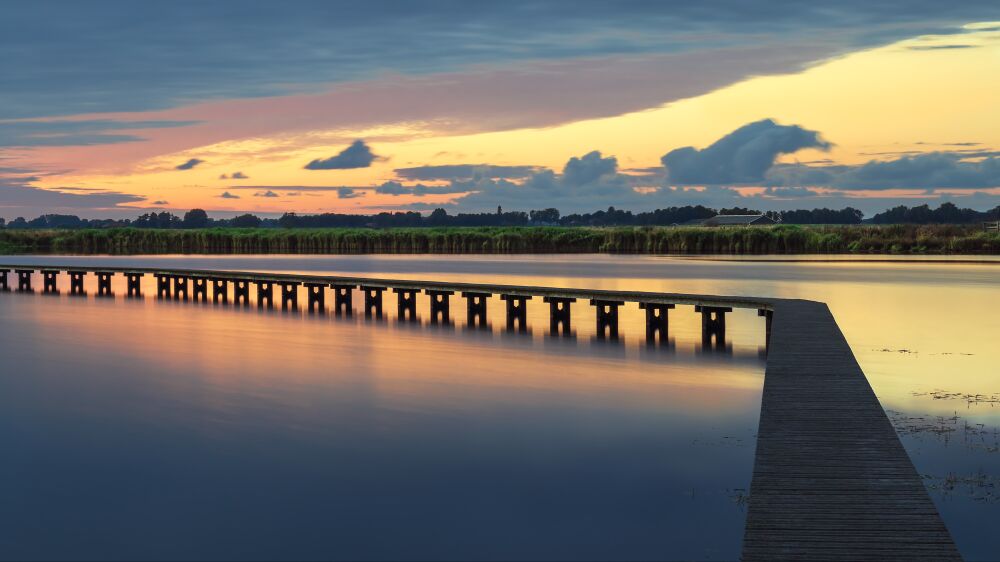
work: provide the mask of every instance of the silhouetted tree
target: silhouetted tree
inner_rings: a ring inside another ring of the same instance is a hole
[[[182,224],[183,228],[206,228],[209,224],[209,218],[206,211],[199,209],[193,209],[185,213]]]
[[[255,215],[249,214],[245,214],[234,217],[231,221],[232,227],[247,228],[258,228],[261,224],[261,219]]]

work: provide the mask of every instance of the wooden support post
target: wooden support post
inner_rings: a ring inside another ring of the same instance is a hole
[[[187,300],[189,296],[189,277],[187,276],[177,275],[173,277],[174,285],[174,298],[178,300]]]
[[[156,279],[157,285],[157,298],[161,299],[170,298],[171,294],[171,279],[170,275],[157,273],[153,275]]]
[[[669,332],[668,312],[676,306],[672,304],[647,303],[639,302],[639,308],[645,311],[646,327],[646,338],[648,343],[655,343],[659,337],[660,343],[667,343]]]
[[[325,290],[327,286],[325,283],[305,283],[304,285],[307,291],[308,312],[314,313],[325,314]]]
[[[360,288],[364,293],[364,299],[365,315],[367,319],[372,317],[382,318],[382,293],[386,287],[361,286]]]
[[[208,298],[208,279],[204,277],[192,277],[192,286],[193,300],[198,301],[207,302]]]
[[[218,303],[227,304],[229,297],[229,280],[224,278],[211,278],[213,288],[212,293],[212,298],[214,303]]]
[[[411,289],[406,289],[394,288],[393,291],[397,296],[397,319],[401,321],[417,322],[416,297],[417,290]]]
[[[66,271],[70,277],[70,295],[81,295],[85,294],[84,289],[84,277],[87,272],[83,271]]]
[[[0,272],[0,291],[5,291],[3,292],[9,291],[8,278],[8,274],[10,270],[2,269]]]
[[[267,281],[255,281],[257,296],[257,303],[259,308],[263,308],[266,304],[266,308],[273,308],[273,282]]]
[[[576,298],[554,297],[544,297],[543,302],[550,304],[550,335],[556,336],[561,334],[564,336],[569,336],[571,332],[571,303],[576,302]]]
[[[336,315],[352,316],[353,312],[352,297],[355,286],[351,285],[344,285],[332,284],[331,287],[334,291],[334,306]]]
[[[463,292],[461,296],[467,299],[467,325],[470,327],[477,327],[483,329],[488,328],[487,311],[487,301],[493,295],[489,293],[471,292]]]
[[[34,270],[26,269],[16,269],[15,271],[18,276],[18,291],[25,292],[32,292],[31,280]]]
[[[290,308],[293,310],[298,310],[298,286],[301,284],[297,282],[280,282],[281,288],[281,293],[282,309],[284,310]]]
[[[107,297],[113,296],[112,291],[111,279],[115,274],[115,272],[103,271],[96,271],[95,274],[97,276],[98,286],[97,296]]]
[[[619,336],[618,329],[618,309],[625,303],[622,301],[616,301],[593,299],[589,303],[596,308],[596,337],[599,339],[606,339],[617,340]]]
[[[145,274],[140,272],[126,272],[125,274],[127,281],[127,296],[130,298],[138,298],[142,296],[141,281]]]
[[[57,283],[57,279],[58,271],[48,270],[41,270],[43,278],[43,292],[45,293],[58,294]]]
[[[233,298],[234,304],[239,305],[248,306],[250,301],[250,281],[246,279],[237,279],[233,281]]]
[[[454,291],[434,290],[428,289],[424,291],[430,298],[430,323],[447,325],[451,325],[450,310],[450,296],[454,294]]]
[[[702,343],[704,347],[711,347],[714,339],[715,346],[721,349],[725,347],[726,318],[725,314],[732,311],[732,308],[727,307],[695,306],[695,312],[702,314]]]
[[[506,302],[506,326],[508,331],[514,331],[516,324],[518,332],[527,332],[526,300],[532,300],[532,296],[509,295],[503,294],[499,297]]]
[[[758,316],[765,317],[766,330],[765,335],[765,348],[769,350],[770,344],[772,323],[773,317],[773,311],[765,309],[758,309]]]

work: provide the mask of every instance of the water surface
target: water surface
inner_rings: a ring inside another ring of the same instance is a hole
[[[505,334],[499,300],[490,303],[493,328],[487,333],[463,330],[462,301],[453,302],[453,327],[381,323],[170,302],[86,299],[10,293],[0,296],[2,441],[11,445],[1,518],[15,523],[0,533],[2,551],[16,557],[153,557],[733,559],[739,551],[763,374],[763,323],[752,310],[732,313],[727,350],[701,350],[698,319],[688,306],[671,312],[671,347],[645,348],[640,310],[623,309],[621,342],[595,341],[589,305],[575,304],[572,339],[548,337],[545,304],[529,302],[531,334]],[[997,486],[1000,381],[995,344],[1000,325],[995,309],[1000,266],[991,263],[781,262],[577,255],[569,256],[300,256],[16,257],[4,261],[240,269],[576,287],[806,298],[827,301],[967,559],[988,559],[1000,550],[1000,538],[991,530],[1000,520]]]

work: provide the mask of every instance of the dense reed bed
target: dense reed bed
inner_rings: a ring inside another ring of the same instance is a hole
[[[770,227],[707,228],[703,227],[612,227],[604,228],[570,227],[359,229],[329,229],[227,228],[166,230],[126,228],[67,230],[0,230],[0,253],[147,254],[172,253],[557,253],[605,252],[610,253],[704,254],[1000,254],[1000,234],[985,232],[974,226],[940,225],[832,226],[819,227],[781,225]]]

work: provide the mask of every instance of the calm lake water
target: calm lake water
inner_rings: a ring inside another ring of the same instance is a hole
[[[701,350],[699,319],[688,306],[671,311],[671,346],[647,348],[639,309],[623,308],[622,341],[595,341],[591,307],[582,301],[573,306],[573,338],[548,336],[547,304],[529,302],[530,334],[505,334],[501,301],[490,301],[491,331],[466,330],[462,299],[452,302],[453,327],[427,325],[427,301],[419,302],[420,324],[395,322],[395,296],[387,293],[384,322],[157,300],[147,278],[145,300],[124,300],[123,280],[116,279],[116,299],[97,299],[89,277],[87,298],[58,295],[0,293],[0,440],[7,454],[0,466],[0,558],[598,559],[733,559],[739,555],[765,362],[763,320],[752,310],[731,313],[726,351]],[[809,298],[828,302],[967,559],[990,559],[1000,550],[1000,433],[1000,382],[997,303],[1000,263],[739,262],[655,257],[567,256],[309,256],[5,257],[4,262],[216,268],[575,287]]]

